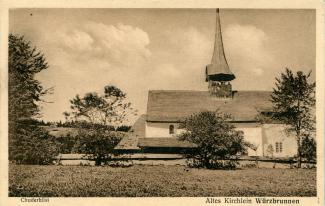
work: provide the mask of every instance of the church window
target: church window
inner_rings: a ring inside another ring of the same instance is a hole
[[[175,132],[175,130],[174,125],[170,125],[169,128],[169,134],[174,134]]]
[[[275,145],[276,148],[276,152],[277,154],[279,150],[279,146],[277,141],[276,143],[276,147]]]
[[[282,153],[283,149],[283,147],[282,142],[276,142],[276,153]]]

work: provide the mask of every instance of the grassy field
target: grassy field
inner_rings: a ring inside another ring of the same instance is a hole
[[[86,197],[98,197],[153,196],[234,196],[316,196],[316,169],[246,169],[230,171],[222,170],[191,169],[181,166],[142,166],[138,165],[127,168],[123,168],[80,166],[44,166],[22,165],[10,165],[9,192],[9,196],[48,196],[75,197],[79,196]]]

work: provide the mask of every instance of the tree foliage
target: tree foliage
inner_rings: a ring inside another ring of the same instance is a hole
[[[33,118],[40,116],[39,103],[43,101],[40,97],[52,91],[43,88],[39,81],[35,79],[35,75],[43,70],[47,69],[48,65],[43,54],[40,52],[22,37],[20,37],[10,34],[9,37],[9,54],[8,58],[9,72],[9,86],[8,84],[9,102],[9,159],[18,163],[33,164],[48,164],[52,156],[56,154],[55,146],[52,142],[47,132],[33,123]]]
[[[64,114],[67,119],[86,120],[93,124],[112,125],[116,125],[121,124],[126,120],[130,114],[136,114],[132,107],[130,102],[126,102],[126,94],[118,88],[114,86],[109,85],[104,87],[104,95],[99,95],[94,92],[85,94],[83,98],[78,95],[70,101],[71,107],[72,112],[65,112]]]
[[[87,154],[90,158],[95,160],[95,165],[99,165],[107,163],[111,158],[113,154],[113,150],[115,146],[119,143],[123,136],[123,134],[115,132],[105,130],[102,128],[93,128],[85,130],[80,129],[77,136],[77,142],[73,150],[76,152],[81,153]]]
[[[9,70],[9,120],[12,121],[27,119],[29,119],[39,114],[39,109],[38,104],[41,100],[41,97],[49,91],[43,88],[39,81],[35,79],[35,75],[43,70],[47,69],[48,65],[44,56],[36,48],[31,46],[30,42],[25,41],[23,37],[18,37],[11,34],[9,36],[9,60],[8,58]]]
[[[131,107],[131,103],[126,101],[126,93],[114,86],[109,85],[104,87],[104,94],[100,95],[94,92],[85,94],[82,98],[78,94],[70,101],[71,105],[71,112],[66,112],[64,113],[66,120],[81,123],[79,126],[77,141],[73,150],[79,152],[87,154],[96,161],[96,165],[100,165],[109,161],[112,155],[114,147],[119,143],[123,135],[113,130],[128,130],[129,128],[125,126],[123,128],[123,123],[128,120],[129,115],[136,115],[136,111]]]
[[[290,70],[287,67],[284,73],[281,74],[280,78],[276,78],[276,85],[271,96],[271,100],[273,104],[274,114],[273,112],[272,118],[288,125],[289,127],[288,132],[295,132],[297,143],[298,148],[297,155],[299,160],[298,163],[298,167],[302,166],[301,165],[301,158],[302,154],[301,147],[301,140],[303,136],[308,136],[313,134],[315,130],[315,118],[314,114],[315,98],[315,88],[316,84],[315,82],[309,83],[310,72],[307,75],[300,71],[297,72],[296,75]]]
[[[236,131],[234,126],[226,122],[229,117],[220,113],[216,112],[205,111],[191,116],[181,123],[179,127],[185,129],[185,132],[180,135],[180,140],[187,140],[197,145],[197,149],[193,150],[193,152],[189,154],[189,158],[194,162],[195,166],[210,168],[219,168],[230,167],[232,168],[236,166],[236,155],[245,152],[246,149],[242,131]]]
[[[18,164],[51,164],[54,156],[58,154],[58,144],[55,138],[49,135],[47,131],[39,127],[31,125],[26,125],[24,126],[20,125],[21,127],[17,129],[15,133],[9,133],[9,159],[14,162]]]
[[[306,159],[308,162],[315,161],[316,159],[316,142],[314,138],[308,136],[304,136],[302,139],[301,146],[301,157]]]

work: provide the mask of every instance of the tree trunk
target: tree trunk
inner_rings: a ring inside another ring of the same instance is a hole
[[[102,162],[102,158],[99,157],[95,159],[95,164],[96,166],[100,166]]]
[[[296,128],[297,135],[298,153],[297,167],[300,168],[301,168],[301,143],[300,145],[301,138],[300,134],[301,128],[301,119],[298,119],[298,124]],[[300,114],[300,98],[298,98],[298,111]]]
[[[298,152],[297,157],[298,155],[297,159],[298,157],[297,163],[297,167],[300,168],[301,168],[301,164],[302,160],[301,155],[301,149],[300,140],[300,136],[298,136],[297,143],[298,148]]]

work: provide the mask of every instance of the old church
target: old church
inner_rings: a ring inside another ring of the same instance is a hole
[[[271,91],[235,91],[232,87],[232,83],[236,78],[236,74],[234,74],[228,64],[224,49],[220,19],[219,14],[219,9],[216,10],[216,21],[214,50],[212,56],[211,63],[206,66],[202,73],[205,77],[206,82],[201,82],[208,85],[206,91],[181,90],[151,90],[148,92],[147,113],[139,118],[133,127],[133,135],[120,142],[117,149],[127,148],[137,150],[160,153],[174,153],[181,149],[194,147],[192,143],[179,141],[176,136],[183,131],[179,128],[179,123],[194,113],[207,110],[220,112],[230,114],[232,118],[229,123],[235,125],[237,129],[243,131],[245,140],[256,146],[254,150],[249,147],[246,155],[250,156],[271,157],[291,157],[295,155],[297,151],[297,146],[294,136],[287,135],[284,124],[267,123],[263,123],[258,119],[258,115],[264,112],[268,112],[272,109],[272,104],[270,100]]]

